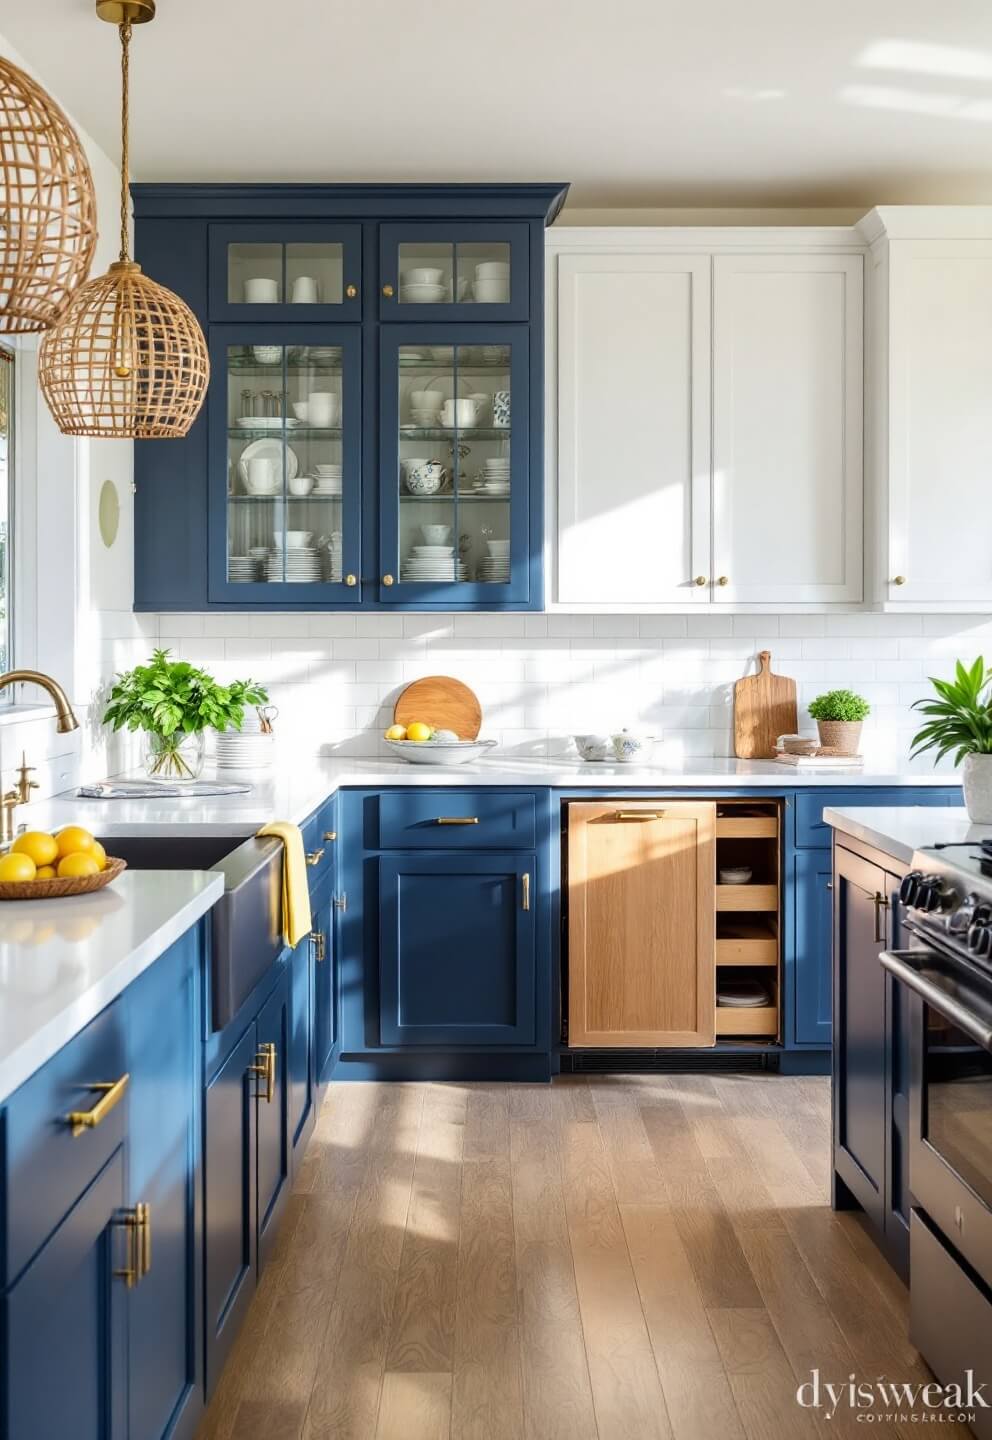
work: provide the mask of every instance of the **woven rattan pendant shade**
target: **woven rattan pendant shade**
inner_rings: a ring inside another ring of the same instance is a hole
[[[96,241],[96,208],[92,175],[79,139],[63,111],[32,78],[7,60],[0,58],[0,332],[25,333],[46,330],[64,309],[69,297],[89,273]]]
[[[146,277],[129,256],[127,232],[128,163],[128,52],[132,22],[127,18],[119,25],[122,47],[122,170],[120,259],[105,274],[79,287],[56,324],[44,335],[39,351],[39,383],[60,430],[66,435],[129,439],[164,439],[185,437],[202,406],[210,374],[206,342],[196,317],[180,297]]]

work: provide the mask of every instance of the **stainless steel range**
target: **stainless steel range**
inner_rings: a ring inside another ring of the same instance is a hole
[[[881,962],[911,993],[910,1185],[911,1195],[911,1337],[941,1382],[966,1382],[968,1371],[989,1385],[992,1406],[992,842],[918,850],[900,891],[903,927],[911,938],[911,949],[882,952]],[[992,1408],[978,1411],[973,1432],[992,1440]]]

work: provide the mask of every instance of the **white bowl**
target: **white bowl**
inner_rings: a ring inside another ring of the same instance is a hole
[[[314,481],[312,477],[299,475],[288,480],[288,487],[291,494],[295,497],[304,497],[310,494],[314,487]]]
[[[488,540],[486,543],[490,556],[497,558],[502,558],[508,556],[509,552],[510,544],[509,540]]]
[[[611,753],[611,744],[609,736],[600,734],[591,733],[574,735],[573,739],[581,759],[588,762],[601,762],[607,760]]]
[[[282,354],[282,347],[274,345],[260,345],[252,347],[253,357],[258,364],[275,364],[280,361]]]
[[[410,763],[440,766],[460,765],[479,758],[497,745],[497,741],[490,739],[471,741],[447,742],[428,741],[420,742],[387,740],[386,744]]]
[[[401,300],[406,302],[419,303],[434,303],[442,301],[446,298],[446,288],[441,285],[422,285],[414,284],[401,287]]]
[[[295,417],[302,422],[306,422],[308,418],[309,410],[308,402],[293,402],[292,407]]]
[[[510,273],[510,263],[506,261],[492,261],[478,263],[475,268],[476,279],[491,279],[508,280]]]
[[[444,273],[443,268],[426,267],[414,267],[402,273],[401,282],[405,287],[423,285],[434,287],[442,285]]]
[[[444,546],[451,533],[451,526],[439,524],[423,524],[421,529],[425,542],[431,546]]]
[[[287,549],[308,547],[311,543],[313,538],[313,531],[291,530],[284,532],[278,530],[273,532],[274,543],[281,551],[285,532],[285,542]]]
[[[719,883],[729,885],[744,885],[750,883],[753,873],[752,868],[748,866],[739,866],[737,867],[727,867],[719,869],[718,873]]]
[[[477,279],[473,286],[473,294],[476,302],[493,303],[507,303],[510,297],[508,280],[503,279]]]

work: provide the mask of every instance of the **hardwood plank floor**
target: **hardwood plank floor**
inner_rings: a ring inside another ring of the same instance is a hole
[[[839,1410],[830,1422],[796,1403],[796,1389],[817,1365],[824,1380],[923,1380],[928,1372],[907,1338],[907,1292],[874,1249],[857,1216],[828,1210],[829,1090],[826,1078],[698,1075],[564,1077],[550,1087],[496,1084],[342,1084],[331,1087],[297,1181],[279,1241],[196,1440],[669,1440],[770,1440],[855,1434],[856,1416]]]

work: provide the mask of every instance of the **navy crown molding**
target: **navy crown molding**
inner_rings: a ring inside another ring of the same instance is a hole
[[[212,218],[257,218],[287,216],[307,218],[437,218],[441,213],[462,218],[486,218],[498,213],[507,218],[539,219],[551,226],[562,210],[569,188],[566,182],[516,183],[442,183],[370,184],[298,183],[229,184],[152,182],[131,184],[135,217],[184,218],[194,215]]]

